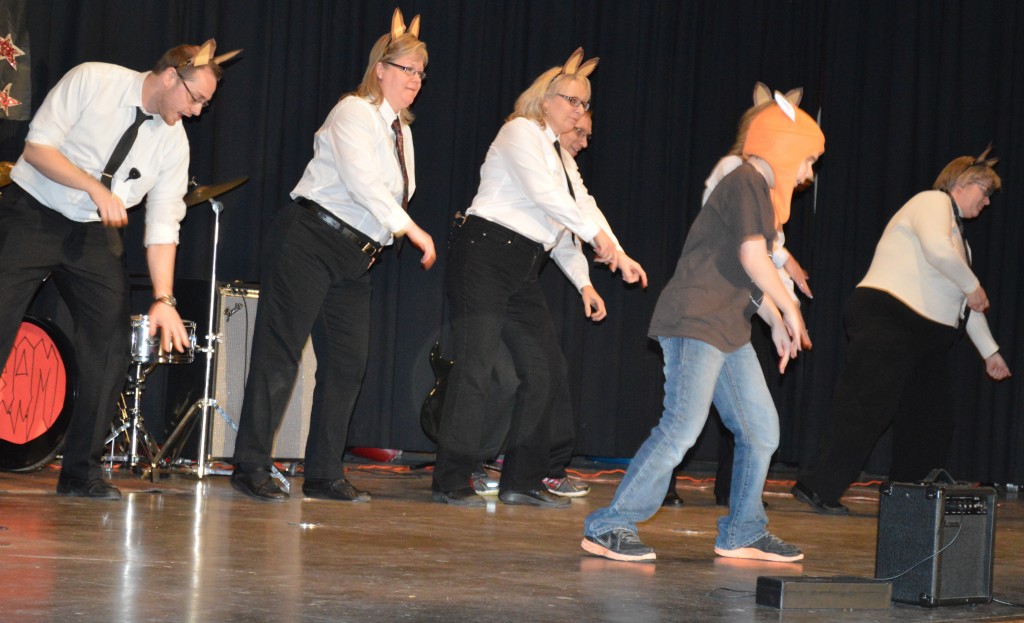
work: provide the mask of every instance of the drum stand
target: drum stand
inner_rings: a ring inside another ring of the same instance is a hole
[[[210,291],[208,317],[208,330],[205,347],[196,347],[197,350],[205,354],[206,362],[203,397],[195,402],[180,420],[160,451],[151,462],[150,471],[152,479],[156,480],[159,464],[173,450],[177,450],[177,444],[188,436],[182,434],[187,430],[191,431],[194,416],[200,415],[200,431],[196,472],[197,478],[201,479],[207,474],[207,447],[209,431],[209,417],[211,407],[218,413],[233,430],[237,432],[238,426],[211,395],[211,384],[216,344],[222,343],[222,335],[214,333],[217,286],[216,271],[219,237],[219,218],[223,208],[223,203],[210,197],[209,201],[214,214],[213,249],[211,264]],[[290,483],[272,463],[271,475],[279,481],[283,490],[289,493]]]
[[[118,407],[121,417],[120,424],[115,423],[104,445],[110,445],[109,461],[125,461],[133,472],[140,471],[140,445],[150,465],[155,463],[154,459],[159,453],[159,448],[144,425],[141,410],[141,395],[145,388],[145,380],[155,366],[133,361],[127,377],[128,390],[122,396],[121,402]],[[118,437],[130,431],[127,441],[128,446],[123,455],[116,453],[116,441]],[[130,409],[127,401],[128,397],[132,398]]]

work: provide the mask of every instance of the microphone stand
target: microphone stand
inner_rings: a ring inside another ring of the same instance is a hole
[[[206,355],[203,397],[195,402],[182,418],[165,443],[159,454],[152,460],[151,467],[152,478],[155,482],[159,464],[169,453],[197,413],[200,413],[200,431],[196,475],[201,480],[207,473],[207,448],[209,432],[209,411],[213,407],[234,431],[238,431],[237,425],[211,395],[211,387],[213,368],[213,361],[217,344],[223,341],[222,335],[214,332],[217,286],[216,271],[219,241],[220,215],[224,208],[223,204],[212,197],[209,201],[214,214],[213,249],[211,267],[208,318],[208,331],[206,337],[206,346],[195,348]],[[290,483],[272,463],[271,475],[280,482],[282,487],[287,493],[290,489]]]

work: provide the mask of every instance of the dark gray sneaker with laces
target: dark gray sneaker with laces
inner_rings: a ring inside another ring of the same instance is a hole
[[[774,535],[767,533],[762,537],[746,547],[729,550],[716,547],[715,552],[721,557],[758,560],[776,562],[794,562],[804,559],[802,551],[796,546],[786,543]]]
[[[634,562],[652,560],[656,559],[656,555],[653,549],[643,544],[636,533],[624,528],[619,528],[598,536],[586,536],[581,543],[582,548],[587,552],[613,560]]]

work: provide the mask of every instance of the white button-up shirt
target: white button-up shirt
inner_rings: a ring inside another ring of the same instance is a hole
[[[394,233],[406,228],[411,220],[401,206],[404,184],[397,157],[394,134],[390,126],[398,115],[384,99],[378,107],[359,96],[347,96],[334,106],[314,138],[314,155],[291,194],[291,198],[303,197],[313,200],[356,229],[383,245],[392,242]],[[408,192],[410,199],[415,191],[415,164],[412,134],[409,126],[402,124],[403,147],[409,184]]]
[[[571,232],[583,240],[590,242],[607,223],[597,208],[596,203],[587,191],[570,156],[562,154],[564,165],[554,147],[556,137],[550,127],[541,128],[535,121],[520,116],[503,125],[488,151],[481,169],[481,183],[467,215],[475,215],[500,224],[542,245],[551,252],[552,257],[578,289],[590,284],[589,271],[585,256],[573,243]],[[569,193],[566,178],[567,173],[576,196],[575,202]]]
[[[90,175],[98,178],[125,130],[135,121],[137,107],[142,107],[142,84],[148,74],[105,63],[85,63],[70,70],[49,93],[30,124],[26,141],[57,149],[75,165]],[[181,123],[169,127],[158,115],[140,125],[137,138],[125,160],[114,174],[111,189],[129,209],[147,197],[145,245],[177,243],[180,219],[184,218],[186,208],[182,198],[186,194],[190,147]],[[65,186],[51,180],[29,164],[21,157],[12,171],[11,179],[46,206],[77,222],[100,221],[96,206],[86,192]],[[140,177],[129,181],[129,171],[137,170]]]

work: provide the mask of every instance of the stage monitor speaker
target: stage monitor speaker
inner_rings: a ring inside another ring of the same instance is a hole
[[[881,488],[879,511],[875,578],[892,580],[892,600],[929,607],[948,605],[987,603],[992,600],[993,548],[996,501],[995,489],[954,483],[944,484],[926,481],[919,483],[884,483]]]
[[[258,288],[229,285],[218,288],[217,323],[221,339],[214,365],[214,399],[237,424],[241,411],[245,384],[248,373],[259,293]],[[298,375],[281,425],[277,432],[271,455],[277,459],[303,459],[308,434],[316,367],[316,361],[311,342],[307,341],[301,356]],[[212,458],[230,458],[234,452],[236,433],[218,413],[212,411],[211,418],[209,451]]]

